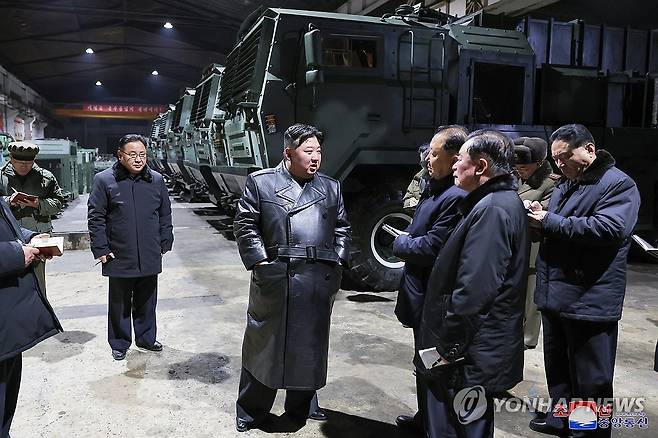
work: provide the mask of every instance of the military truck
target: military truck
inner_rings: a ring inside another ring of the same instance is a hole
[[[160,142],[159,135],[160,131],[163,127],[165,122],[166,114],[162,113],[155,118],[152,123],[147,152],[149,165],[153,166],[154,169],[165,176],[170,172],[166,165],[166,158],[164,155],[164,151]]]
[[[198,182],[185,164],[190,161],[194,155],[193,146],[190,142],[191,127],[189,125],[189,121],[195,92],[195,88],[187,88],[184,93],[175,104],[172,114],[171,124],[167,133],[167,162],[173,173],[177,183],[176,186],[186,195],[190,198],[194,198],[199,192]]]
[[[174,169],[169,163],[170,150],[173,149],[169,143],[169,133],[173,122],[174,106],[170,105],[168,110],[158,116],[158,123],[155,130],[152,129],[152,133],[157,137],[152,138],[152,147],[153,155],[158,163],[162,167],[164,174],[168,176],[168,180],[173,183],[176,173]]]
[[[643,198],[638,229],[649,231],[658,229],[655,192],[658,188],[658,132],[656,128],[656,77],[658,73],[658,45],[650,44],[653,33],[574,23],[525,19],[517,22],[495,23],[499,28],[489,27],[485,16],[469,17],[456,23],[444,14],[424,8],[400,8],[397,15],[375,17],[271,8],[247,18],[241,29],[236,46],[228,55],[221,79],[218,106],[224,113],[223,136],[227,164],[215,167],[227,214],[232,214],[248,174],[258,169],[276,166],[282,157],[283,131],[294,122],[312,123],[324,132],[322,171],[341,181],[349,217],[353,230],[349,278],[372,290],[396,290],[404,263],[392,255],[392,237],[381,228],[384,224],[403,229],[412,219],[402,208],[401,196],[418,167],[417,146],[430,140],[437,126],[456,122],[472,129],[491,126],[514,137],[524,135],[546,137],[562,123],[581,122],[591,127],[599,146],[611,150],[621,168],[635,177]],[[633,50],[637,43],[645,49]]]
[[[200,83],[196,87],[189,125],[192,129],[192,142],[195,154],[194,161],[186,162],[194,176],[204,182],[212,202],[221,207],[223,197],[228,191],[223,181],[219,176],[218,166],[226,166],[225,148],[222,139],[222,129],[224,112],[217,108],[220,80],[224,67],[218,64],[212,64],[204,70]]]

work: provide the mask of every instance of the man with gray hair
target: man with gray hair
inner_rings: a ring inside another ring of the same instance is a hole
[[[525,208],[517,193],[517,181],[513,174],[514,148],[510,139],[502,133],[492,130],[481,130],[470,134],[460,150],[459,157],[453,168],[456,186],[468,193],[458,206],[461,220],[443,246],[430,275],[420,326],[420,338],[416,361],[418,371],[424,373],[428,381],[426,436],[493,437],[493,394],[509,390],[523,379],[523,315],[526,273],[528,268],[529,234]]]

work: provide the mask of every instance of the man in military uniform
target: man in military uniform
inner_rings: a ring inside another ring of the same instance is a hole
[[[21,227],[40,233],[48,233],[52,232],[51,216],[60,212],[63,206],[64,200],[62,192],[53,174],[49,171],[38,166],[34,161],[39,151],[39,146],[26,141],[11,142],[8,146],[10,161],[5,164],[0,171],[0,184],[7,195],[4,199],[10,204],[11,210]],[[45,262],[38,261],[35,265],[35,270],[41,290],[45,293],[46,289],[45,276]],[[18,196],[19,192],[37,197],[33,200],[27,200]]]
[[[239,202],[234,227],[239,252],[246,269],[252,271],[246,327],[242,350],[242,367],[237,404],[236,428],[240,433],[259,425],[270,411],[278,388],[286,390],[285,410],[288,418],[301,424],[308,418],[324,421],[326,414],[317,405],[316,390],[326,385],[330,321],[334,299],[340,285],[343,266],[347,264],[350,233],[339,182],[320,173],[322,132],[311,126],[296,123],[284,132],[284,160],[275,168],[262,170],[248,175],[244,192]]]
[[[541,138],[521,137],[514,140],[516,161],[515,169],[520,179],[520,186],[517,192],[527,208],[534,201],[538,201],[545,210],[548,205],[555,183],[560,177],[553,172],[551,165],[546,161],[547,151],[547,142]],[[524,329],[524,344],[526,349],[533,349],[537,346],[541,324],[541,315],[534,301],[534,293],[536,281],[535,268],[535,262],[539,249],[539,241],[531,245],[530,262],[528,274],[527,292],[525,306]]]
[[[418,152],[419,153],[421,170],[415,174],[410,183],[403,198],[403,208],[413,214],[420,201],[421,195],[424,191],[427,184],[430,178],[427,165],[427,158],[430,147],[430,143],[425,143],[419,147]]]

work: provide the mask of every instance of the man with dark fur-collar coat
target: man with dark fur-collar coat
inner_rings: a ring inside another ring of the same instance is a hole
[[[626,286],[627,256],[640,205],[640,196],[635,183],[630,177],[616,167],[614,158],[606,150],[597,150],[591,133],[582,125],[574,124],[560,127],[550,137],[552,156],[563,176],[554,189],[547,211],[538,203],[532,203],[533,212],[529,213],[530,225],[541,231],[542,240],[536,265],[537,273],[535,301],[542,314],[545,368],[550,397],[556,404],[546,416],[539,416],[530,422],[530,428],[535,431],[556,435],[575,432],[568,429],[565,417],[553,415],[573,398],[586,400],[609,399],[613,397],[613,379],[618,333],[618,322],[621,317]],[[610,428],[594,430],[586,436],[610,436]]]
[[[146,144],[148,140],[141,135],[129,134],[119,140],[118,160],[112,167],[97,174],[94,178],[88,202],[88,224],[92,254],[102,263],[102,275],[109,277],[108,337],[114,360],[123,360],[132,342],[131,331],[131,314],[135,335],[135,343],[138,347],[152,351],[161,351],[163,347],[156,337],[156,314],[158,275],[162,270],[162,256],[172,248],[174,238],[170,201],[163,177],[147,166]]]
[[[555,183],[560,176],[555,174],[550,164],[546,159],[548,143],[543,139],[535,137],[521,137],[514,140],[515,158],[515,168],[520,180],[518,193],[525,206],[529,206],[534,201],[538,201],[543,208],[547,208]],[[524,318],[524,344],[526,349],[534,349],[538,342],[541,323],[541,315],[534,302],[534,293],[536,281],[535,268],[535,262],[539,248],[539,242],[534,239],[531,247]]]

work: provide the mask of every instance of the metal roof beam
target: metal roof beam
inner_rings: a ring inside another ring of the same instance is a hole
[[[210,52],[206,49],[197,47],[175,47],[163,45],[151,44],[133,44],[119,43],[84,40],[80,40],[61,38],[32,38],[35,40],[40,41],[64,43],[78,44],[86,46],[110,46],[120,48],[127,48],[132,47],[139,48],[156,49],[177,50],[203,52]],[[184,44],[191,45],[189,42]],[[0,43],[4,43],[1,40]]]
[[[110,48],[98,50],[94,53],[99,54],[119,50],[125,50],[147,55],[148,57],[160,59],[170,63],[177,64],[196,69],[200,69],[199,66],[182,62],[178,60],[165,57],[148,52],[144,50],[138,49],[131,46],[125,47],[112,47]],[[33,60],[10,64],[10,66],[21,66],[45,62],[54,62],[86,55],[76,52],[75,54],[63,55]]]
[[[36,39],[55,37],[71,34],[76,34],[81,32],[85,32],[91,30],[97,30],[111,27],[115,27],[123,22],[122,20],[114,20],[99,24],[83,26],[79,26],[79,28],[75,30],[70,30],[36,35],[32,35],[24,36],[16,38],[4,39],[0,39],[0,44],[10,43]]]
[[[0,3],[0,9],[31,10],[35,10],[41,12],[48,12],[66,14],[84,15],[107,18],[112,17],[127,20],[162,23],[164,19],[162,13],[128,10],[109,9],[88,7],[45,4],[32,4],[31,2],[19,1],[4,1]],[[221,28],[226,26],[218,26],[216,20],[203,16],[185,15],[176,14],[172,15],[167,15],[167,19],[173,23],[182,26],[186,25],[191,26],[197,26]]]

